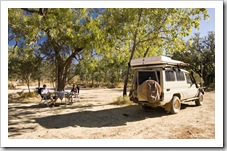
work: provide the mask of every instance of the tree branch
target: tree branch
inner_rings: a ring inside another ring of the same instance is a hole
[[[116,36],[116,38],[122,41],[130,40],[132,39],[126,38],[122,38],[118,36]]]
[[[161,36],[163,37],[154,36],[156,37],[149,38],[144,40],[139,41],[137,44],[137,45],[143,43],[143,42],[152,41],[152,40],[160,38],[163,39],[169,40],[169,38],[165,37]]]
[[[162,23],[157,30],[157,32],[158,34],[161,29],[163,25],[167,19],[166,17],[162,22]],[[148,31],[148,35],[147,33],[143,38],[140,39],[143,39],[147,37],[152,33],[156,31],[154,30],[149,32]]]
[[[39,10],[35,9],[21,8],[21,9],[30,13],[37,13],[43,16],[46,15],[46,14],[48,10],[48,8],[41,8],[37,9]]]
[[[148,47],[145,52],[143,57],[146,57],[148,52],[149,52],[150,47]]]

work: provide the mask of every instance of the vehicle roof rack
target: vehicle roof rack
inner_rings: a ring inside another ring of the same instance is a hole
[[[131,68],[138,69],[143,69],[158,68],[179,68],[181,66],[186,66],[184,65],[180,65],[182,64],[177,65],[165,64],[158,64],[156,65],[146,65],[134,66]]]

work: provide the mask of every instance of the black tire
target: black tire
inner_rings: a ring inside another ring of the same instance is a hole
[[[203,103],[203,94],[200,92],[199,91],[198,99],[195,100],[196,107],[197,106],[201,106]]]
[[[173,96],[173,97],[170,104],[171,104],[170,113],[175,114],[176,114],[180,111],[181,107],[181,102],[178,96]]]

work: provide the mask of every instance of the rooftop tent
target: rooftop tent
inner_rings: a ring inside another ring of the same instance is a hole
[[[176,60],[171,59],[170,57],[162,56],[156,56],[152,57],[148,57],[144,58],[132,59],[130,63],[131,66],[134,67],[144,66],[153,65],[170,65],[174,66],[181,65],[187,65],[184,62]]]

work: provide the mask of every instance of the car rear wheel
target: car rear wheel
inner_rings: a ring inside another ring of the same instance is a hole
[[[171,106],[170,113],[175,114],[179,112],[181,108],[181,102],[178,96],[173,96],[172,100],[171,101]]]
[[[199,91],[198,99],[195,100],[196,107],[197,106],[201,106],[203,103],[203,94],[200,92]]]

